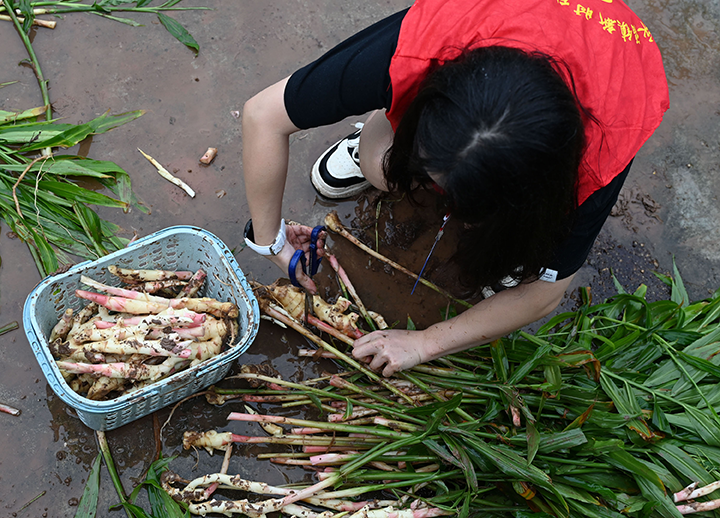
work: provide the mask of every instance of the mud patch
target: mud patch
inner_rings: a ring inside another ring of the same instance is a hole
[[[646,227],[652,224],[663,223],[659,215],[661,207],[660,203],[654,200],[650,194],[633,189],[621,191],[616,204],[609,215],[620,219],[625,227],[632,232],[637,232],[639,227]]]
[[[617,294],[618,290],[613,279],[613,276],[626,291],[633,292],[643,284],[647,286],[647,292],[646,299],[650,302],[670,298],[670,288],[651,272],[659,272],[666,275],[671,272],[661,271],[659,262],[654,256],[651,247],[634,240],[630,246],[619,243],[608,230],[603,230],[598,237],[590,253],[585,265],[578,274],[581,278],[587,276],[590,272],[591,278],[587,285],[591,286],[594,303],[599,303]],[[577,302],[576,294],[571,293],[568,298]]]

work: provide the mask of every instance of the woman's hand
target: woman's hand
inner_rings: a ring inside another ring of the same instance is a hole
[[[427,360],[424,356],[425,342],[424,333],[420,331],[394,330],[383,330],[370,333],[354,341],[353,355],[356,359],[367,362],[371,369],[378,372],[382,371],[383,376],[388,377],[396,372],[408,369]]]
[[[520,285],[493,295],[452,319],[434,324],[422,331],[386,330],[370,333],[354,341],[353,356],[357,359],[369,363],[371,369],[379,372],[382,367],[382,376],[389,376],[396,372],[478,345],[488,343],[547,315],[558,305],[575,275],[571,276],[553,283],[542,281]]]
[[[309,269],[310,263],[310,244],[312,231],[312,227],[296,224],[288,224],[286,227],[286,241],[280,253],[275,256],[268,256],[269,259],[279,267],[287,274],[288,270],[289,264],[296,250],[303,250],[306,256],[306,263]],[[296,272],[296,278],[300,284],[314,294],[317,292],[315,284],[310,277],[303,272],[299,261]],[[324,231],[319,234],[316,244],[317,256],[322,258],[325,254],[324,246],[328,233]]]

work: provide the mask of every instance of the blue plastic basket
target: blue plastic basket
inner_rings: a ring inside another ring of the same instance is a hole
[[[226,376],[234,361],[247,350],[257,334],[259,323],[259,310],[257,300],[231,252],[216,236],[202,229],[188,226],[175,226],[157,232],[139,240],[128,247],[94,261],[78,264],[65,273],[49,277],[40,282],[30,294],[24,304],[23,325],[33,351],[48,382],[58,397],[75,410],[83,423],[95,430],[112,430],[189,396],[219,381]],[[232,301],[238,306],[240,330],[236,342],[218,356],[138,390],[107,401],[96,401],[85,398],[73,391],[64,380],[48,348],[48,338],[54,326],[68,307],[79,310],[86,303],[75,296],[75,289],[83,289],[79,276],[84,275],[110,285],[120,286],[120,280],[107,271],[109,265],[138,269],[195,270],[202,268],[208,275],[199,296],[207,296],[222,301]]]

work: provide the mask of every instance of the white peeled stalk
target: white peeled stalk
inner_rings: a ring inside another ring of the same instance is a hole
[[[315,512],[302,506],[295,504],[287,504],[282,509],[282,513],[301,518],[332,518],[336,516],[336,513],[333,511],[328,511],[320,513]]]
[[[125,381],[124,379],[116,378],[103,377],[97,379],[88,390],[87,398],[91,400],[99,400],[109,393],[116,390],[120,390],[124,387]]]
[[[213,161],[217,154],[217,148],[209,147],[205,153],[200,159],[199,162],[205,165],[208,165]]]
[[[279,436],[284,435],[285,432],[283,428],[275,424],[266,422],[260,422],[258,423],[268,434],[275,436]],[[256,415],[259,413],[247,405],[244,405],[245,409],[248,414]]]
[[[386,329],[389,327],[386,321],[383,316],[376,312],[369,310],[368,309],[368,313],[370,317],[374,320],[380,330]]]
[[[188,348],[192,351],[189,357],[192,361],[193,366],[218,355],[222,352],[222,337],[216,337],[207,341],[193,342],[188,345]]]
[[[51,332],[49,342],[52,342],[59,338],[63,340],[66,338],[72,326],[73,309],[68,307],[63,314],[60,320],[55,326]]]
[[[144,152],[139,148],[137,148],[145,158],[153,164],[156,168],[158,172],[161,176],[175,185],[183,189],[190,197],[195,198],[195,191],[191,187],[181,180],[177,178],[167,171],[162,165],[149,155]]]
[[[693,482],[682,490],[674,494],[673,497],[675,503],[688,500],[690,494],[698,487],[699,483],[697,482]]]
[[[183,358],[188,358],[195,352],[191,348],[191,340],[182,341],[182,342],[169,338],[165,338],[161,340],[145,340],[135,339],[117,340],[112,338],[107,340],[93,341],[85,343],[76,347],[68,346],[67,350],[70,354],[85,353],[95,353],[118,354],[122,355],[129,354],[140,354],[150,356],[161,356]],[[63,349],[59,348],[59,352],[63,353]]]
[[[694,482],[679,492],[674,494],[674,502],[677,502],[690,500],[694,500],[698,498],[709,494],[720,488],[720,481],[716,481],[708,485],[698,488],[699,482]]]
[[[169,280],[188,280],[193,276],[193,272],[189,271],[178,271],[151,269],[131,269],[118,267],[117,265],[110,265],[107,270],[112,274],[118,277],[123,281],[130,284],[140,284],[146,282],[153,282]]]
[[[696,513],[714,510],[720,508],[720,499],[706,502],[695,502],[687,504],[677,506],[678,511],[683,515]]]
[[[15,416],[19,416],[21,413],[21,411],[15,408],[8,405],[2,404],[0,402],[0,412],[6,413]]]
[[[91,374],[97,377],[105,376],[111,378],[121,378],[137,380],[156,380],[172,372],[184,360],[177,358],[172,358],[173,362],[164,363],[156,366],[140,364],[130,364],[121,362],[105,364],[89,364],[58,361],[57,364],[60,369],[75,374]]]
[[[364,508],[348,516],[348,518],[429,518],[454,514],[437,508],[411,509],[396,509],[391,506],[386,508],[373,510],[368,508]]]
[[[128,326],[132,325],[143,326],[150,328],[157,328],[161,329],[169,326],[174,327],[188,327],[199,326],[207,319],[207,315],[203,313],[199,313],[186,309],[176,309],[169,307],[162,312],[155,314],[115,318],[112,320],[102,320],[94,322],[95,327],[100,329],[113,327],[122,321],[122,325]],[[101,307],[107,311],[102,305]]]
[[[93,326],[87,326],[78,331],[71,337],[70,344],[71,347],[76,347],[84,343],[111,340],[126,340],[137,337],[140,340],[148,334],[148,329],[137,326],[117,326],[109,327],[105,329],[101,329],[93,322]],[[112,352],[110,351],[101,351],[104,352]]]
[[[256,482],[243,479],[238,475],[231,475],[217,473],[204,476],[193,480],[186,486],[185,491],[192,491],[199,487],[206,486],[218,482],[221,488],[240,490],[257,494],[272,495],[283,495],[292,494],[294,491],[290,489],[275,487],[262,482]]]
[[[57,26],[55,21],[50,21],[36,18],[32,20],[32,25],[37,26],[53,29]],[[12,21],[12,18],[9,16],[0,14],[0,20],[5,21]],[[19,23],[24,23],[25,19],[24,17],[17,17]]]
[[[238,500],[234,501],[228,500],[219,501],[214,499],[207,502],[196,504],[190,504],[189,509],[190,513],[204,516],[210,513],[219,513],[228,516],[235,514],[244,514],[250,518],[266,518],[266,514],[281,510],[283,506],[283,499],[271,499],[259,502],[253,503],[246,500]]]

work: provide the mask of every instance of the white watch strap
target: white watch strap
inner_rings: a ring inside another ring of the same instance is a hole
[[[253,242],[254,235],[251,218],[246,225],[244,235],[246,245],[257,253],[264,256],[278,255],[282,249],[286,241],[286,227],[285,220],[281,219],[280,228],[277,235],[274,240],[270,245],[262,246]]]

